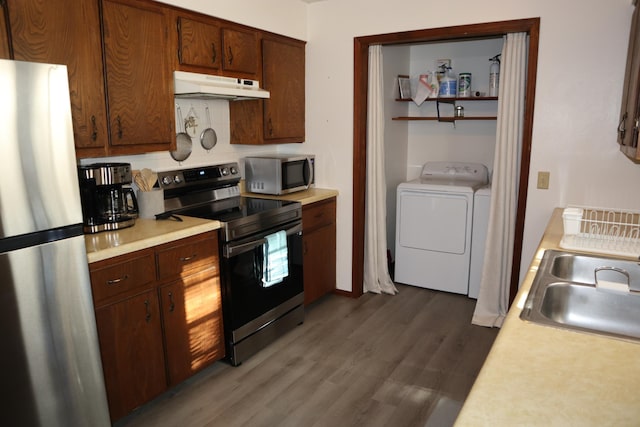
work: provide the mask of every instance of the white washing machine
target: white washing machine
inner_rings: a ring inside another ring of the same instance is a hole
[[[474,163],[449,162],[428,162],[423,167],[420,178],[400,184],[397,189],[395,281],[420,287],[462,294],[468,294],[473,212],[474,193],[477,189],[488,184],[488,171],[485,165]]]
[[[469,290],[468,297],[478,299],[484,258],[490,209],[491,193],[491,187],[488,185],[477,190],[474,195],[474,200],[473,223],[471,253],[469,280]]]

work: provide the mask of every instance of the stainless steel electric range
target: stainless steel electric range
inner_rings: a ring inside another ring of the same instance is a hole
[[[240,196],[239,183],[241,178],[237,162],[196,168],[160,172],[158,177],[159,185],[164,191],[165,212],[158,217],[182,215],[221,221],[222,226],[220,235],[221,277],[223,316],[227,359],[236,366],[279,337],[304,321],[302,243],[302,210],[301,203]],[[267,242],[273,242],[273,236],[281,235],[281,247],[286,233],[286,248],[283,266],[286,274],[280,281],[270,281],[265,279],[268,268],[265,259],[269,257]]]

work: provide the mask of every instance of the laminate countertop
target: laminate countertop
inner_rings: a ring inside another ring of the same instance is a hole
[[[118,230],[85,235],[85,240],[88,262],[91,263],[143,249],[206,232],[220,229],[220,222],[213,220],[196,218],[180,215],[182,222],[171,219],[161,220],[137,218],[134,226]]]
[[[455,426],[640,426],[640,343],[549,327],[521,320],[519,316],[545,249],[558,249],[563,232],[562,209],[555,209],[522,285],[488,356],[457,419]]]
[[[85,235],[85,240],[88,262],[91,263],[180,239],[206,232],[219,229],[221,224],[217,221],[178,215],[184,221],[180,222],[170,219],[165,220],[145,219],[137,219],[134,226],[125,229]],[[266,195],[242,192],[242,196],[275,199],[297,201],[304,205],[328,199],[338,195],[338,190],[312,188],[308,190],[281,196]]]
[[[242,191],[243,196],[258,198],[272,199],[294,201],[300,202],[303,206],[309,204],[332,198],[338,196],[338,191],[333,189],[311,188],[310,189],[303,191],[278,196],[254,193]]]

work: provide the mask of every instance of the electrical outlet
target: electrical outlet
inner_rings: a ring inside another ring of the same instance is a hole
[[[540,189],[548,189],[549,187],[550,176],[550,172],[546,171],[539,171],[538,173],[537,184],[537,188]]]

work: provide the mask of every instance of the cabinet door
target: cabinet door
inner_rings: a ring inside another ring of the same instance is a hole
[[[303,206],[303,253],[305,306],[324,295],[334,290],[336,282],[336,202],[334,197],[330,200]]]
[[[0,0],[0,59],[11,59],[11,53],[9,41],[8,27],[7,24],[8,20],[7,5],[6,0]]]
[[[618,141],[620,145],[620,149],[630,158],[636,160],[640,160],[640,153],[638,149],[638,120],[640,120],[640,19],[640,9],[636,7],[633,13],[632,24],[630,32],[627,60],[620,118],[620,122],[618,130]]]
[[[303,142],[305,137],[305,47],[303,43],[294,43],[287,41],[264,39],[262,43],[263,55],[263,82],[265,88],[271,92],[271,97],[264,100],[264,139],[274,142],[290,143],[295,142]]]
[[[68,69],[74,135],[75,143],[79,156],[89,156],[104,155],[104,149],[108,144],[107,124],[104,87],[99,14],[97,1],[76,0],[7,0],[14,56],[18,60],[62,64],[67,65]]]
[[[170,283],[160,288],[160,293],[164,324],[165,341],[167,353],[167,369],[170,384],[174,385],[184,380],[211,363],[224,357],[224,345],[219,276],[215,267]]]
[[[173,102],[173,79],[169,52],[164,47],[169,46],[167,21],[162,10],[151,3],[133,2],[122,3],[112,0],[103,0],[103,34],[105,54],[105,66],[109,111],[110,138],[111,143],[110,154],[131,154],[152,151],[171,150],[175,149]]]
[[[199,66],[214,70],[218,70],[220,66],[222,53],[221,46],[220,26],[214,24],[213,21],[206,23],[201,22],[188,18],[178,17],[179,39],[179,64]]]
[[[165,371],[160,315],[156,290],[150,290],[146,292],[96,310],[96,316],[105,382],[112,421],[116,421],[137,407],[163,392],[167,386]]]
[[[222,32],[223,42],[223,69],[226,71],[238,72],[250,75],[256,75],[258,68],[258,57],[259,59],[257,32],[253,31],[235,28],[223,28]]]

